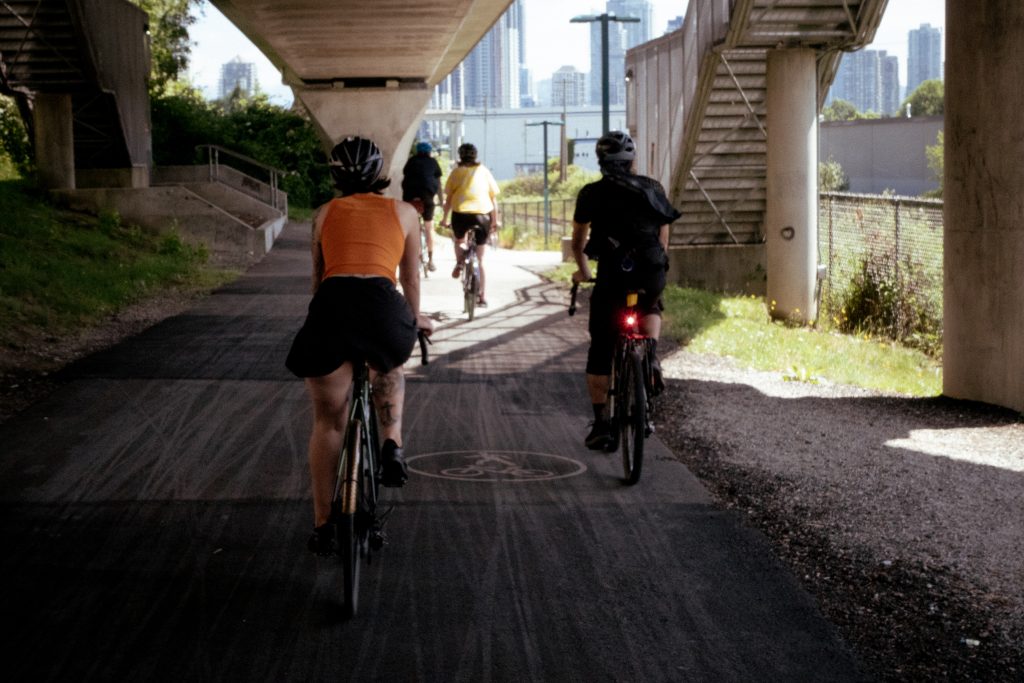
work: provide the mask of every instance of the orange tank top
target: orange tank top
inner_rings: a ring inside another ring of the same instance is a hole
[[[395,273],[404,251],[405,239],[404,231],[396,210],[395,200],[374,194],[359,194],[333,200],[329,203],[321,229],[321,249],[324,260],[324,278],[339,275],[368,275],[385,277],[395,283]]]

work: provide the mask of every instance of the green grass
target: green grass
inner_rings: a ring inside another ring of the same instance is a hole
[[[715,354],[733,358],[746,367],[780,374],[784,379],[814,383],[824,381],[917,396],[935,396],[941,393],[941,366],[936,360],[921,352],[883,339],[843,334],[829,330],[822,330],[770,321],[763,298],[724,295],[670,285],[664,294],[665,308],[662,338],[673,340],[694,352]],[[567,282],[575,268],[574,264],[563,264],[547,274],[553,280]]]
[[[232,278],[236,274],[205,267],[205,252],[185,245],[176,235],[154,235],[123,224],[116,215],[106,215],[99,218],[55,208],[44,194],[33,191],[19,179],[0,180],[0,268],[0,344],[7,348],[22,348],[90,326],[115,311],[160,290],[172,287],[207,291]]]

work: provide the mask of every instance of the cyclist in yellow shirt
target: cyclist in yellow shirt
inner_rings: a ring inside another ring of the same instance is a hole
[[[471,230],[478,258],[480,273],[480,286],[478,306],[486,306],[485,291],[484,254],[489,234],[499,229],[495,199],[500,190],[490,171],[477,160],[477,148],[469,142],[458,147],[459,164],[450,174],[445,184],[442,227],[452,227],[456,261],[452,276],[456,280],[461,276],[462,262],[461,245]]]

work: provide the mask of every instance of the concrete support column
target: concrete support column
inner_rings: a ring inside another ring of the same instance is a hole
[[[767,295],[773,317],[813,322],[817,315],[814,297],[817,269],[817,78],[815,52],[810,49],[769,50],[767,58],[767,172],[766,245]]]
[[[39,183],[45,189],[75,189],[74,145],[73,130],[72,99],[70,95],[52,94],[36,94],[33,103],[34,142]]]
[[[388,195],[401,198],[401,171],[408,158],[408,152],[417,132],[419,123],[430,100],[431,91],[425,88],[404,90],[379,88],[306,89],[294,88],[296,95],[307,109],[316,125],[328,152],[338,141],[347,136],[354,135],[371,139],[379,146],[384,154],[392,183],[387,191]]]
[[[946,37],[944,191],[944,314],[943,391],[948,396],[996,404],[1024,412],[1024,164],[1024,141],[1020,118],[1024,102],[1024,4],[1018,0],[946,0]]]

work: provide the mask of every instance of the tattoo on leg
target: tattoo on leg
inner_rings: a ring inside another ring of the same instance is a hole
[[[388,427],[394,425],[400,419],[401,409],[400,400],[404,392],[404,376],[400,369],[389,373],[377,375],[373,382],[373,387],[377,405],[377,416],[381,427]]]

